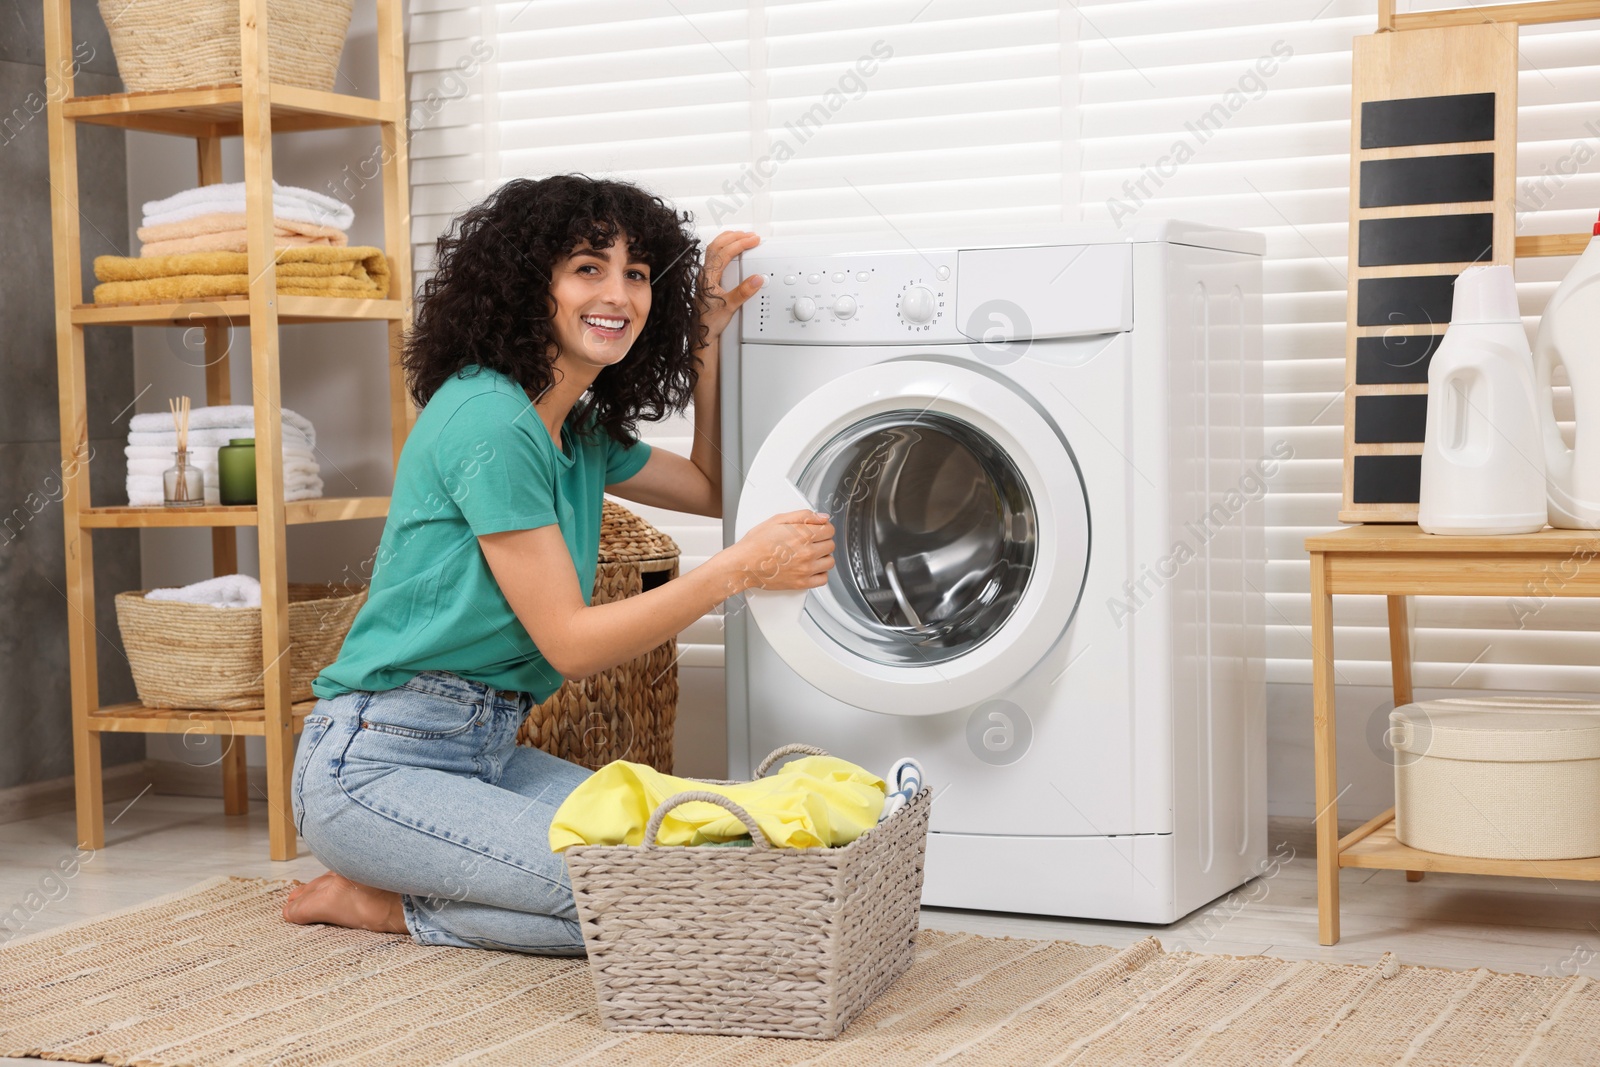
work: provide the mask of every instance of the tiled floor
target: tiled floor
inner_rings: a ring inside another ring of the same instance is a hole
[[[1167,947],[1239,955],[1263,953],[1284,958],[1373,961],[1393,950],[1402,963],[1600,977],[1600,884],[1430,874],[1422,883],[1407,884],[1401,872],[1347,870],[1343,877],[1343,939],[1328,949],[1316,942],[1315,866],[1305,837],[1291,827],[1279,827],[1297,853],[1275,873],[1167,928],[925,908],[922,923],[929,928],[1123,946],[1155,933]],[[106,805],[106,847],[82,859],[75,875],[51,883],[46,876],[74,854],[74,817],[63,813],[0,826],[0,910],[10,912],[36,890],[45,901],[24,928],[32,932],[135,904],[220,874],[309,879],[325,869],[308,853],[283,864],[268,860],[266,810],[258,801],[244,817],[225,817],[219,799],[146,795]],[[0,1059],[0,1067],[40,1061]]]

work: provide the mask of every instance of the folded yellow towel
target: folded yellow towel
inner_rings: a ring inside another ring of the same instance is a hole
[[[234,212],[215,212],[182,221],[138,228],[137,235],[142,243],[140,257],[212,251],[243,252],[247,250],[246,215]],[[274,247],[318,246],[348,246],[348,236],[341,229],[290,219],[274,218]]]
[[[94,288],[95,303],[120,303],[157,300],[173,301],[248,295],[249,280],[247,254],[239,252],[205,252],[176,255],[137,257],[100,256],[94,260],[95,277],[103,283]],[[336,247],[312,246],[277,249],[275,253],[278,294],[308,295],[374,299],[389,296],[389,268],[381,249],[366,246]]]
[[[617,760],[602,767],[573,791],[555,813],[549,836],[551,850],[558,852],[579,844],[640,845],[652,813],[666,798],[684,791],[708,791],[729,797],[747,810],[773,846],[797,848],[847,845],[878,822],[887,790],[883,779],[847,761],[829,756],[810,756],[792,761],[765,777],[748,783],[720,785],[666,775],[646,765]],[[730,841],[748,833],[742,821],[716,804],[697,800],[675,808],[663,821],[657,842],[664,845],[697,845]]]

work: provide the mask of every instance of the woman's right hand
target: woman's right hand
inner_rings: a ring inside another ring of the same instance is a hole
[[[736,593],[752,588],[775,590],[809,589],[823,586],[834,563],[834,527],[826,514],[807,510],[801,510],[773,516],[752,528],[728,550],[735,569],[731,592]]]

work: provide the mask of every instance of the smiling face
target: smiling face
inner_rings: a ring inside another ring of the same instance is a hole
[[[608,249],[595,250],[586,242],[580,244],[569,257],[556,262],[550,292],[554,304],[553,329],[558,350],[556,361],[573,363],[575,369],[588,369],[591,373],[622,361],[642,330],[652,303],[649,265],[630,256],[626,233],[619,233]]]

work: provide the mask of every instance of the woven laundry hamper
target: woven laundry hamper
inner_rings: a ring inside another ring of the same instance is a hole
[[[140,702],[150,708],[249,710],[262,708],[264,702],[262,624],[260,608],[219,608],[203,604],[147,599],[144,589],[116,594],[114,601],[123,644]],[[336,656],[367,594],[366,586],[356,583],[339,584],[289,583],[290,700],[297,703],[312,700],[311,682]]]
[[[1391,712],[1389,740],[1395,750],[1396,836],[1404,845],[1442,854],[1497,859],[1561,859],[1600,856],[1600,704],[1584,700],[1535,699],[1445,699],[1407,704]]]
[[[99,10],[108,30],[121,78],[128,91],[139,91],[241,84],[240,4],[235,0],[99,0]],[[354,0],[268,0],[268,73],[272,83],[327,91],[332,89],[353,11]]]
[[[919,919],[931,793],[925,787],[913,801],[848,845],[836,848],[773,848],[741,806],[713,792],[684,792],[668,798],[653,813],[640,846],[574,846],[564,853],[605,1029],[826,1039],[836,1037],[911,965]],[[752,847],[664,846],[653,844],[662,820],[671,809],[688,802],[713,802],[738,816],[751,832]],[[779,760],[792,753],[824,754],[811,746],[790,745],[773,752],[755,771],[758,779]]]
[[[593,770],[619,758],[646,764],[666,774],[672,771],[674,723],[678,699],[677,641],[670,639],[640,657],[586,678],[569,680],[545,702],[533,708],[520,729],[517,740]],[[612,500],[604,501],[599,556],[591,602],[596,605],[617,601],[657,586],[678,575],[679,548],[672,539]]]

